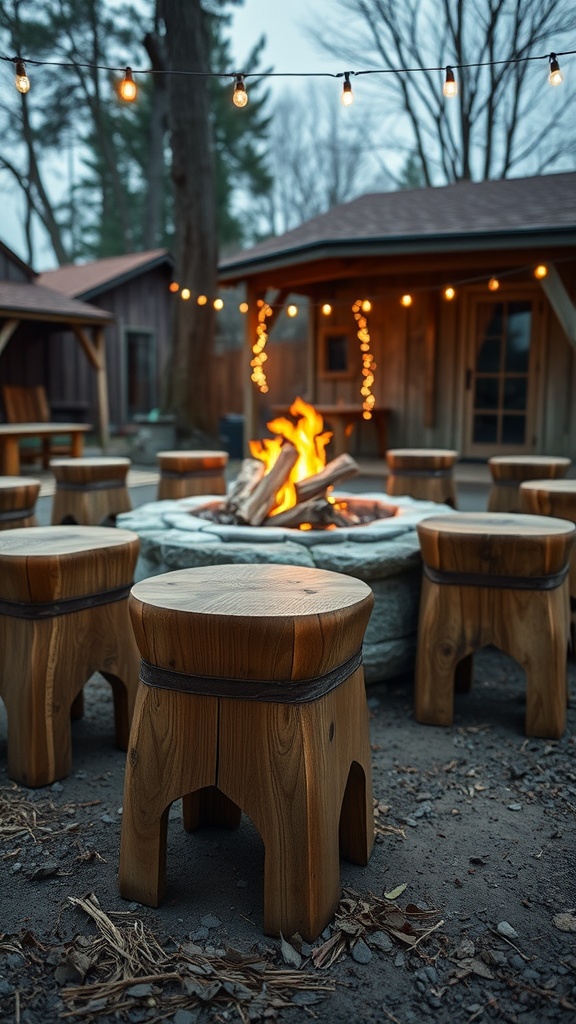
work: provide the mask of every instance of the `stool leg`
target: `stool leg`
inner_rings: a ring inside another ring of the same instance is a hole
[[[125,898],[151,906],[158,906],[162,900],[165,888],[168,809],[174,800],[215,783],[217,752],[218,698],[193,696],[179,691],[155,689],[140,683],[136,699],[126,766],[118,883],[120,894]]]
[[[499,593],[495,618],[495,643],[504,651],[509,654],[524,668],[526,675],[526,712],[525,729],[526,735],[547,738],[559,738],[565,732],[567,695],[567,669],[566,665],[567,633],[566,616],[567,580],[562,586],[550,591],[508,591]]]
[[[339,863],[339,831],[342,810],[342,834],[347,853],[366,864],[373,842],[373,816],[367,712],[362,670],[358,670],[350,679],[322,699],[302,705],[274,704],[221,700],[218,787],[247,812],[258,829],[265,845],[264,930],[269,935],[300,933],[307,941],[313,941],[328,923],[338,903],[340,892]],[[355,824],[364,831],[356,837],[350,837]],[[351,763],[357,763],[350,775]],[[361,719],[362,734],[357,728]]]
[[[415,718],[420,723],[447,726],[452,724],[455,683],[465,688],[471,681],[472,651],[475,647],[465,636],[461,603],[463,599],[463,588],[438,585],[424,577],[422,582],[415,673]]]

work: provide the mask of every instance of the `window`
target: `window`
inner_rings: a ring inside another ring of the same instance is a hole
[[[157,406],[157,381],[155,357],[155,340],[153,331],[126,329],[124,333],[126,358],[126,386],[128,419],[138,414],[147,414]]]
[[[333,328],[323,330],[320,335],[319,354],[319,375],[325,377],[352,377],[357,371],[358,357],[354,358],[353,344],[350,332],[344,328],[340,330]]]

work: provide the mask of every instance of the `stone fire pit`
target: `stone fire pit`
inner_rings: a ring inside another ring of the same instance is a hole
[[[416,524],[425,517],[454,511],[448,506],[401,497],[390,500],[380,492],[355,494],[340,491],[333,497],[347,500],[352,509],[360,512],[369,505],[379,504],[388,516],[363,525],[327,530],[302,530],[279,527],[257,527],[221,525],[194,515],[194,511],[223,500],[218,496],[191,497],[177,501],[152,502],[117,517],[117,526],[135,531],[141,538],[141,550],[136,572],[137,580],[177,569],[217,564],[256,562],[290,564],[336,571],[363,579],[374,591],[375,604],[365,637],[364,650],[365,679],[369,683],[389,678],[411,670],[414,664],[421,575],[421,562]]]

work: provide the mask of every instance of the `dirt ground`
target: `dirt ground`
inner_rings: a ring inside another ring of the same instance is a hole
[[[325,1024],[501,1021],[505,1022],[576,1021],[576,888],[575,884],[576,788],[576,709],[569,708],[567,733],[559,742],[524,738],[524,682],[522,672],[499,652],[487,650],[476,656],[473,692],[457,696],[454,726],[446,728],[417,725],[413,716],[411,678],[369,687],[377,843],[366,869],[342,863],[343,898],[336,918],[314,946],[265,937],[262,932],[262,841],[247,818],[235,833],[208,829],[189,835],[181,829],[177,804],[170,811],[166,900],[157,911],[124,901],[117,895],[116,878],[121,822],[124,756],[113,744],[111,691],[102,677],[88,683],[84,719],[73,722],[73,775],[45,789],[27,790],[10,783],[6,774],[6,721],[0,723],[0,1020],[14,1024],[47,1024],[63,1020],[111,1022],[295,1021],[312,1020]],[[576,692],[576,664],[568,668],[572,693]]]

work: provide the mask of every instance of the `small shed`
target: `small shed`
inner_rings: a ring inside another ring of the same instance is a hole
[[[166,248],[100,259],[89,263],[67,265],[39,274],[38,283],[68,298],[88,302],[93,306],[111,311],[105,335],[110,413],[110,420],[115,430],[122,431],[139,416],[146,415],[159,406],[164,372],[170,348],[171,294],[169,288],[173,272],[173,261]],[[91,417],[96,399],[92,381],[78,354],[73,338],[68,332],[55,339],[49,391],[56,401],[65,402],[74,398],[87,406],[87,415]]]
[[[59,380],[62,370],[56,352],[56,339],[64,330],[68,333],[77,358],[91,382],[94,402],[86,421],[97,424],[100,442],[105,448],[108,437],[108,403],[105,332],[112,319],[110,312],[67,296],[40,284],[37,274],[4,244],[0,242],[0,383],[24,386],[44,386],[54,419],[77,419],[79,411],[73,391],[70,396],[70,404],[58,403],[58,391],[50,384]]]
[[[307,297],[309,316],[301,358],[303,397],[319,405],[358,404],[367,399],[388,415],[388,446],[425,446],[455,448],[465,457],[483,459],[498,453],[576,454],[576,172],[367,195],[336,207],[281,236],[271,238],[220,262],[220,285],[245,285],[249,307],[245,343],[245,415],[247,436],[258,436],[262,406],[290,401],[284,393],[261,395],[249,377],[263,299],[275,314],[279,306]],[[355,450],[369,455],[377,448],[369,423],[360,423]],[[372,366],[367,375],[362,344],[367,339]],[[364,304],[363,339],[354,314]]]

